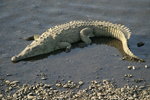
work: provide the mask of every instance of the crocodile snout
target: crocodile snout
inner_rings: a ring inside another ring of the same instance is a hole
[[[17,56],[13,56],[11,59],[12,62],[14,62],[18,60],[18,57]]]

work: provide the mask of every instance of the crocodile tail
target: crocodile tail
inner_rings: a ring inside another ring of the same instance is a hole
[[[132,53],[129,48],[127,44],[127,40],[124,36],[124,40],[122,41],[123,47],[124,52],[131,57],[131,59],[138,61],[145,62],[144,60],[139,58]]]

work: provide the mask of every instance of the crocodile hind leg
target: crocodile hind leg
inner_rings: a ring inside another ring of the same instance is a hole
[[[39,38],[39,35],[35,35],[25,38],[25,40],[30,41],[31,40],[35,40]]]
[[[87,44],[87,45],[92,43],[90,38],[88,37],[93,37],[93,29],[91,28],[87,27],[83,29],[80,31],[80,37],[82,41],[86,44]]]
[[[71,44],[67,42],[61,42],[59,45],[59,46],[61,49],[66,48],[66,52],[70,52],[71,48]]]

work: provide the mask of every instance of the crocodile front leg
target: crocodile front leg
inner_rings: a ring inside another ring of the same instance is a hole
[[[85,28],[80,31],[80,37],[83,42],[87,44],[87,45],[92,43],[90,38],[88,37],[93,37],[94,36],[93,33],[93,29],[88,27]]]
[[[31,40],[35,40],[39,38],[41,36],[37,35],[35,35],[25,38],[25,40],[30,41]]]
[[[59,45],[60,50],[61,49],[66,48],[66,52],[70,52],[71,48],[71,44],[67,42],[61,42]]]

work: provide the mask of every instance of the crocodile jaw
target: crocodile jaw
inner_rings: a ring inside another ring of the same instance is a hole
[[[44,51],[47,49],[43,49],[45,48],[41,45],[28,45],[21,53],[12,57],[11,60],[12,61],[14,62],[17,61],[28,58],[42,54],[47,52],[49,51]]]

